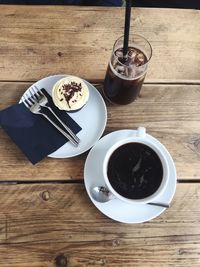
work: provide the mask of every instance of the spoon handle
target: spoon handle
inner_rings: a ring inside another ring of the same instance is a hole
[[[169,204],[161,203],[147,203],[148,205],[152,205],[166,208],[169,208],[171,206]]]

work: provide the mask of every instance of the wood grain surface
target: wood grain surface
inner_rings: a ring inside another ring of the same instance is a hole
[[[0,12],[0,52],[1,56],[0,65],[0,80],[9,81],[32,81],[51,74],[58,74],[62,73],[73,74],[89,80],[97,81],[103,79],[114,42],[117,38],[123,34],[124,20],[124,8],[94,7],[44,6],[17,6],[1,5]],[[131,20],[131,33],[137,33],[142,35],[148,39],[152,46],[153,50],[153,56],[151,60],[146,80],[150,82],[200,82],[200,77],[199,73],[200,65],[200,33],[199,29],[200,21],[200,11],[196,10],[160,9],[147,9],[133,8]]]
[[[132,8],[131,32],[144,35],[150,42],[153,48],[153,53],[145,83],[137,101],[127,106],[113,106],[107,103],[108,119],[104,135],[120,129],[135,129],[139,126],[145,126],[148,132],[164,144],[172,156],[176,165],[178,181],[176,193],[170,208],[156,218],[146,223],[130,225],[116,222],[103,215],[90,201],[83,184],[83,175],[84,165],[88,152],[71,159],[60,159],[46,158],[34,166],[28,161],[17,146],[12,142],[3,129],[0,129],[0,267],[155,267],[200,267],[200,170],[199,166],[200,158],[200,52],[200,10],[156,9]],[[18,102],[24,91],[36,80],[54,74],[74,74],[94,83],[101,93],[102,83],[114,41],[123,34],[124,16],[124,8],[91,7],[0,5],[0,110]]]
[[[167,267],[176,266],[187,267],[191,266],[196,267],[200,266],[200,231],[199,224],[200,212],[197,208],[200,204],[200,184],[178,184],[177,192],[170,208],[155,219],[147,223],[132,225],[114,222],[101,213],[92,205],[82,184],[60,184],[30,185],[0,185],[0,196],[1,202],[0,207],[0,266],[5,267],[62,267],[74,267],[87,266],[96,267],[104,266],[121,267],[162,266]],[[44,198],[45,194],[49,198]],[[62,260],[63,265],[59,264]]]
[[[178,179],[200,179],[200,171],[199,167],[200,157],[200,135],[199,131],[200,127],[200,107],[199,103],[200,95],[200,89],[199,85],[149,85],[145,84],[143,88],[140,96],[137,101],[129,105],[123,106],[112,106],[107,103],[108,109],[108,120],[104,135],[105,134],[122,129],[135,129],[140,126],[146,127],[147,132],[160,140],[167,148],[171,154],[176,164]],[[77,157],[69,159],[57,159],[47,158],[34,166],[28,161],[16,145],[10,139],[4,131],[0,129],[0,181],[11,180],[18,180],[22,181],[27,180],[78,180],[83,178],[84,163],[87,155],[87,153]],[[24,83],[0,82],[0,99],[5,99],[0,104],[0,110],[8,106],[17,102],[24,91],[31,83]],[[102,88],[101,84],[95,85],[101,93]]]

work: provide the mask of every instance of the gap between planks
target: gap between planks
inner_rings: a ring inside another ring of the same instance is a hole
[[[183,80],[173,81],[169,80],[159,81],[149,80],[144,82],[144,85],[154,85],[152,84],[159,85],[200,85],[200,80]],[[0,83],[6,83],[4,82],[13,83],[34,83],[38,81],[39,80],[0,80]],[[102,84],[103,82],[103,80],[89,80],[87,81],[93,84]]]
[[[84,182],[84,180],[82,179],[78,179],[76,180],[43,180],[24,180],[26,181],[20,180],[17,181],[13,180],[7,181],[2,180],[0,181],[0,185],[9,185],[18,184],[83,184]],[[183,179],[177,179],[177,183],[200,183],[200,178],[198,179],[187,179],[181,180]]]

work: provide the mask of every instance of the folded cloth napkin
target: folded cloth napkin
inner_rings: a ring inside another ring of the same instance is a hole
[[[31,113],[25,106],[22,102],[21,104],[16,104],[5,109],[0,112],[0,125],[6,132],[14,142],[24,153],[30,161],[34,164],[40,161],[49,154],[54,152],[68,141],[61,133],[42,116]],[[64,111],[59,110],[54,104],[49,94],[43,89],[42,89],[49,101],[49,103],[52,108],[57,115],[75,134],[79,132],[82,128]],[[44,108],[42,110],[53,120],[62,128],[62,126],[56,120],[50,112],[50,111]]]

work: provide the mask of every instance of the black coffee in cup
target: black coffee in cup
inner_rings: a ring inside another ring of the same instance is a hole
[[[109,181],[111,185],[117,193],[126,198],[131,199],[142,199],[150,196],[157,191],[162,181],[163,175],[163,169],[161,161],[159,157],[155,151],[151,148],[146,145],[139,143],[128,143],[119,147],[112,153],[108,162],[107,170],[107,174]]]

